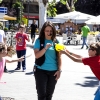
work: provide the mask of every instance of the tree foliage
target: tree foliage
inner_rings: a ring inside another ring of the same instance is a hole
[[[16,10],[17,14],[17,22],[20,23],[21,21],[21,19],[23,15],[23,10],[24,8],[21,2],[19,1],[21,0],[17,0],[17,2],[16,2],[11,6]]]
[[[98,16],[96,15],[100,15],[100,0],[78,0],[76,4],[75,5],[76,10],[81,12],[93,15]]]
[[[0,0],[0,4],[2,1],[4,0]]]
[[[78,0],[60,0],[60,2],[65,5],[66,5],[66,6],[69,11],[70,12],[75,10],[75,6],[74,6],[77,1]]]
[[[55,6],[56,6],[56,1],[54,0],[53,1],[48,3],[47,11],[47,15],[50,17],[55,17],[57,12],[57,10]]]

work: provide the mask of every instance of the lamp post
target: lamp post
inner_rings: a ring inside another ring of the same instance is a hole
[[[28,17],[26,18],[28,18],[27,23],[27,27],[29,24],[29,8],[30,0],[26,1],[28,2],[28,8],[27,9],[28,13]]]

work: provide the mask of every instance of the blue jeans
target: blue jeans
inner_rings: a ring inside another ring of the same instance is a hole
[[[56,71],[49,71],[43,70],[36,68],[36,70],[34,72],[35,79],[36,83],[36,87],[38,96],[38,100],[52,100],[52,96],[55,88],[55,86],[57,82],[55,79],[56,79],[56,75],[55,77],[54,75]]]
[[[19,58],[26,55],[26,50],[16,50],[17,56]],[[26,68],[26,59],[25,57],[23,62],[22,60],[22,67],[24,71]],[[21,62],[18,62],[17,67],[18,68],[20,69],[21,67]]]
[[[98,87],[97,91],[96,91],[94,100],[100,100],[100,87]]]
[[[86,42],[87,42],[87,37],[81,37],[83,38],[83,42],[82,46],[83,48],[85,44],[87,48],[88,46]]]

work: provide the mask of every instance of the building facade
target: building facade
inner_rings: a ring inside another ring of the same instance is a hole
[[[38,1],[36,0],[20,0],[23,6],[24,6],[24,11],[23,9],[24,14],[23,14],[26,18],[33,19],[38,19],[39,17],[39,8]],[[6,6],[9,8],[7,9],[12,8],[12,5],[18,0],[3,0],[1,7],[2,6]]]

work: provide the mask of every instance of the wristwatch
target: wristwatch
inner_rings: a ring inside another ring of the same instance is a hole
[[[57,71],[61,72],[63,71],[58,69]]]

